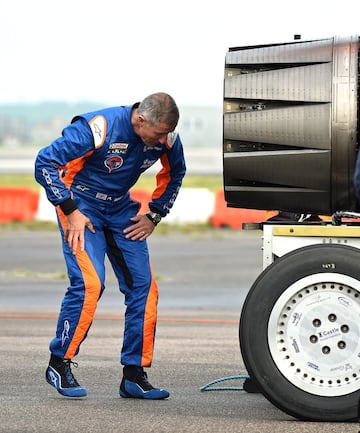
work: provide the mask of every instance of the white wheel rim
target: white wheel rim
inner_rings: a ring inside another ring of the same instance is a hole
[[[360,282],[352,277],[334,273],[320,273],[305,277],[297,281],[287,288],[276,302],[269,318],[268,335],[268,341],[271,354],[276,365],[283,375],[293,384],[304,391],[317,395],[326,396],[341,396],[351,393],[360,389]]]

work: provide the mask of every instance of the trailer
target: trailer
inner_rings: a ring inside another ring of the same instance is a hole
[[[230,48],[225,60],[223,136],[223,167],[225,200],[230,207],[271,210],[287,216],[260,223],[263,233],[263,270],[250,288],[241,311],[239,330],[240,349],[246,368],[255,387],[274,405],[295,418],[317,421],[353,421],[359,417],[360,383],[360,222],[360,207],[354,191],[353,182],[359,142],[359,37],[351,36],[306,41],[296,40],[285,43]]]

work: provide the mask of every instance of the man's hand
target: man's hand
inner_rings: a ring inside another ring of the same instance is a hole
[[[131,217],[131,221],[135,223],[134,224],[124,229],[125,237],[132,240],[145,240],[149,236],[150,236],[156,226],[144,215],[139,214],[132,218]]]
[[[88,218],[77,209],[65,217],[67,218],[65,240],[68,244],[73,254],[75,255],[78,247],[78,242],[80,242],[80,250],[84,252],[85,243],[85,239],[84,235],[86,226],[92,233],[95,233],[95,230],[89,218]]]

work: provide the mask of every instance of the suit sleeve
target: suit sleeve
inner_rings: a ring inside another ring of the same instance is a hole
[[[66,186],[61,179],[61,173],[69,162],[82,157],[90,151],[94,151],[94,143],[92,134],[88,124],[83,118],[78,118],[80,119],[68,126],[63,130],[62,135],[48,146],[43,148],[39,151],[35,161],[35,178],[38,183],[44,187],[48,200],[55,206],[59,205],[70,200],[71,196],[70,190]]]
[[[157,186],[152,195],[152,200],[149,204],[150,209],[164,217],[168,214],[176,199],[184,177],[186,172],[186,166],[183,151],[182,141],[178,135],[173,147],[165,152],[160,159],[161,160],[162,168],[156,176],[156,182]]]

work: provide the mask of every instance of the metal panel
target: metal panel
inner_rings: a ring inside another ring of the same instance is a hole
[[[226,190],[226,200],[229,207],[248,208],[252,209],[275,210],[283,210],[287,212],[302,213],[307,213],[324,215],[328,215],[328,210],[331,204],[329,200],[329,196],[328,191],[316,191],[297,188],[291,189],[287,188],[265,187],[252,188],[240,187],[228,187]],[[306,210],[302,210],[302,203],[306,203]]]
[[[358,35],[344,38],[330,38],[321,40],[246,47],[231,48],[226,55],[224,83],[223,149],[225,198],[229,206],[308,213],[330,214],[338,210],[360,210],[353,191],[352,182],[357,152],[358,130],[358,62],[359,40]]]
[[[304,66],[243,74],[237,74],[238,70],[228,69],[225,71],[224,92],[224,98],[241,98],[259,100],[275,100],[296,101],[319,102],[331,102],[332,80],[332,63],[326,63],[308,66]]]
[[[272,224],[264,224],[263,229],[263,269],[270,265],[275,259],[296,249],[309,245],[317,244],[332,243],[348,245],[360,249],[360,227],[338,226],[334,226],[328,225],[324,226],[286,225],[277,226]]]
[[[236,65],[237,64],[254,64],[299,63],[332,62],[332,50],[333,38],[322,40],[303,42],[267,45],[267,46],[241,47],[230,49],[226,56],[226,64]]]
[[[360,210],[360,205],[355,200],[355,196],[353,188],[353,176],[356,159],[356,152],[357,138],[359,135],[359,130],[357,114],[358,110],[358,94],[359,66],[358,61],[359,41],[358,37],[353,36],[349,38],[343,38],[339,37],[335,38],[333,70],[334,77],[333,82],[332,138],[332,200],[336,205],[336,210]]]
[[[224,135],[225,141],[238,140],[265,143],[270,143],[308,148],[321,149],[331,149],[330,135],[331,125],[331,104],[320,104],[318,105],[302,105],[269,110],[250,111],[237,113],[224,113]]]
[[[243,181],[273,184],[281,186],[309,188],[324,190],[329,189],[330,155],[330,151],[298,150],[300,151],[262,152],[242,152],[226,154],[224,160],[224,169],[228,177],[236,178]]]

